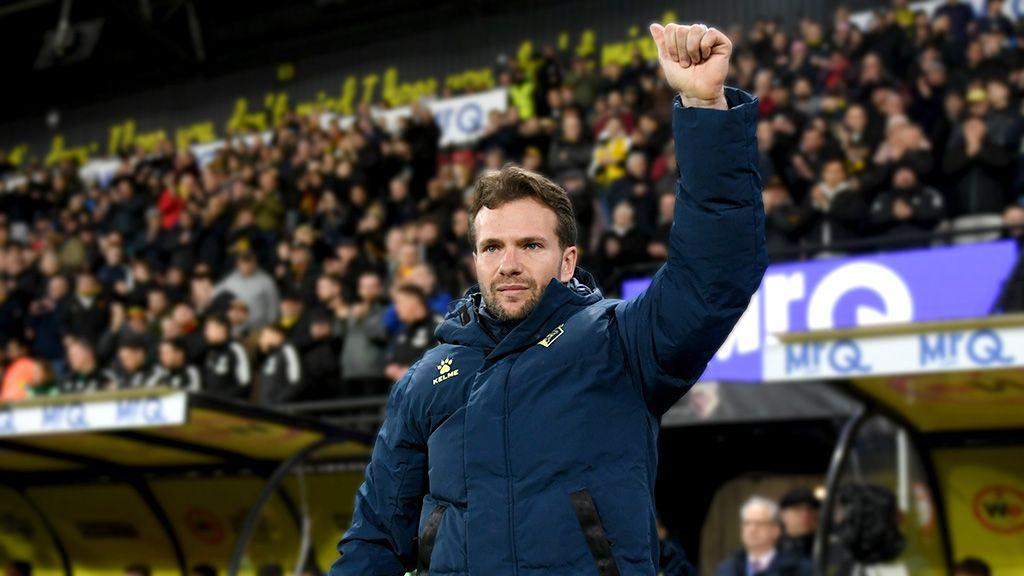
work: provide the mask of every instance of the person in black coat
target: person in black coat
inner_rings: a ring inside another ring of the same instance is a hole
[[[809,562],[790,552],[782,550],[777,547],[783,530],[780,525],[778,505],[772,500],[759,496],[753,496],[741,507],[741,537],[743,548],[725,559],[716,567],[715,576],[811,576],[811,567]]]
[[[159,344],[158,355],[158,364],[153,375],[153,385],[194,392],[200,391],[202,387],[201,374],[198,368],[188,362],[187,344],[183,338],[166,338]]]
[[[341,350],[341,340],[333,329],[333,319],[327,313],[318,311],[312,314],[307,328],[309,335],[305,345],[301,350],[301,359],[304,376],[311,384],[303,395],[303,400],[312,400],[330,397],[332,392],[339,388],[341,376],[340,362]]]
[[[811,489],[802,486],[793,489],[786,493],[779,501],[780,517],[783,527],[783,534],[779,541],[778,550],[795,554],[808,561],[812,561],[813,547],[816,532],[818,528],[820,503]]]
[[[231,326],[227,316],[215,315],[207,318],[204,324],[204,336],[206,350],[202,368],[203,392],[229,398],[248,398],[252,379],[251,363],[245,348],[231,337]]]
[[[866,208],[862,194],[848,180],[842,160],[835,157],[826,161],[821,171],[821,178],[805,198],[803,206],[803,225],[806,232],[805,238],[813,246],[829,247],[834,244],[859,239],[861,235]]]
[[[98,342],[110,325],[110,307],[109,302],[101,293],[101,286],[93,275],[88,272],[82,272],[76,279],[76,290],[65,309],[62,325],[64,334],[81,338],[90,342]]]
[[[293,344],[286,340],[285,330],[278,324],[269,324],[261,329],[259,336],[259,350],[264,359],[257,377],[257,393],[259,403],[268,406],[272,406],[295,401],[301,398],[309,381],[303,375],[301,362],[298,352]]]
[[[404,284],[396,287],[394,298],[397,314],[405,327],[392,338],[385,373],[391,380],[398,380],[404,375],[409,366],[421,357],[426,350],[438,344],[434,333],[438,320],[431,311],[425,294],[419,286]]]
[[[871,207],[869,218],[872,225],[877,233],[887,240],[904,240],[908,243],[926,244],[928,235],[938,224],[944,214],[944,202],[941,194],[933,188],[921,184],[916,173],[912,168],[905,166],[897,169],[893,176],[891,190],[884,192],[877,197]]]

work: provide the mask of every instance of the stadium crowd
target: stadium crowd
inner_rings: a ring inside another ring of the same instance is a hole
[[[434,342],[433,329],[450,300],[474,282],[468,211],[477,174],[513,162],[549,175],[570,193],[579,222],[582,263],[612,295],[623,276],[664,260],[677,176],[669,122],[672,97],[653,62],[636,52],[628,65],[604,64],[548,48],[529,61],[502,59],[496,77],[510,91],[507,111],[490,113],[483,136],[473,145],[441,148],[439,128],[427,107],[417,104],[396,132],[385,131],[364,108],[350,128],[320,127],[319,117],[286,114],[267,141],[235,133],[209,164],[200,165],[190,152],[163,141],[154,151],[124,150],[116,177],[106,188],[80,179],[75,164],[12,166],[0,152],[0,172],[9,188],[0,198],[0,347],[3,351],[2,401],[49,394],[157,386],[196,390],[268,404],[381,394]],[[972,239],[992,238],[991,226],[1024,224],[1024,165],[1021,161],[1024,27],[1002,13],[1002,0],[989,0],[987,12],[976,14],[966,2],[948,0],[929,16],[895,0],[860,29],[841,8],[830,22],[802,20],[790,29],[770,19],[726,30],[735,43],[730,82],[759,96],[758,151],[771,260],[832,256],[865,249],[866,243],[900,246],[927,245],[936,230],[977,230]]]

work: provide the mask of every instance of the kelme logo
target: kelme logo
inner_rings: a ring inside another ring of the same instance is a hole
[[[459,371],[458,369],[452,369],[452,358],[448,357],[436,366],[440,375],[432,380],[432,384],[436,385],[450,378],[458,375]]]

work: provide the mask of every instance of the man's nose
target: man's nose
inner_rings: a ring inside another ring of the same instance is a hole
[[[499,267],[498,272],[503,275],[518,275],[522,270],[520,261],[518,257],[517,250],[513,249],[504,251]]]

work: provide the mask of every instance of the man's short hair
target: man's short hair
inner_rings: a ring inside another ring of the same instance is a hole
[[[400,294],[409,296],[417,300],[424,308],[429,310],[429,305],[427,296],[424,290],[420,287],[416,285],[408,283],[399,284],[395,289],[396,295]]]
[[[756,506],[765,507],[769,512],[772,519],[777,522],[779,519],[779,509],[778,505],[774,500],[758,495],[754,495],[747,499],[740,508],[740,514],[741,522],[744,518],[745,512],[749,509]]]
[[[507,165],[500,169],[484,174],[477,181],[475,187],[475,198],[470,210],[469,235],[475,253],[476,248],[475,219],[481,208],[496,209],[507,203],[524,198],[533,198],[550,208],[556,215],[558,221],[556,231],[561,249],[576,245],[577,231],[577,223],[572,205],[566,192],[561,187],[542,175],[516,166]]]

